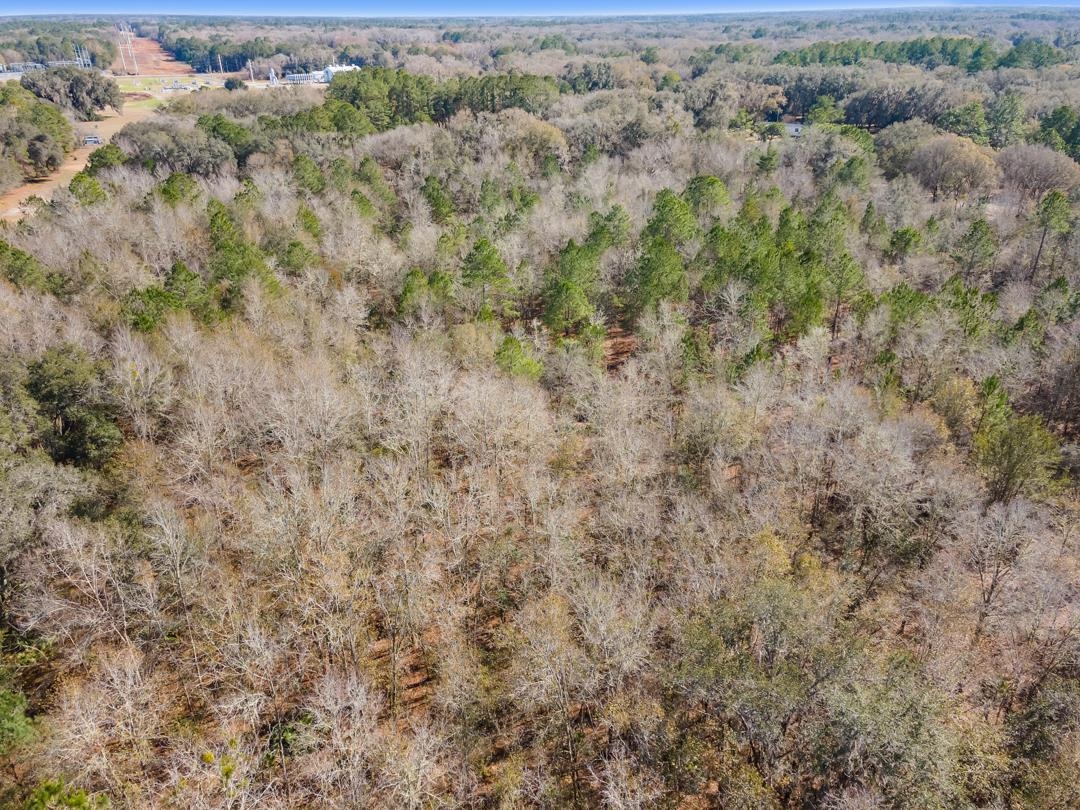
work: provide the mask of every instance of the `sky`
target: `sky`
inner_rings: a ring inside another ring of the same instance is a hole
[[[956,2],[928,0],[727,0],[721,3],[702,0],[537,0],[373,0],[206,0],[11,0],[0,0],[0,15],[87,14],[122,14],[141,15],[164,14],[282,16],[415,17],[532,15],[536,16],[657,14],[790,11],[856,8],[861,9],[969,5],[1018,5],[1067,6],[1080,5],[1080,0],[1070,2],[978,1]]]

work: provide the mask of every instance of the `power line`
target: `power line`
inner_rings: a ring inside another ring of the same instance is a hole
[[[125,73],[139,74],[138,64],[133,45],[134,34],[128,23],[117,23],[117,34],[118,48],[124,68]],[[131,67],[129,68],[129,58]]]

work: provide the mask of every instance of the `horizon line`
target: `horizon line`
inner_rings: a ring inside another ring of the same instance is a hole
[[[120,11],[100,10],[57,11],[41,13],[27,12],[0,15],[0,20],[59,18],[89,18],[94,17],[226,19],[242,18],[247,19],[378,20],[453,20],[519,19],[542,20],[603,18],[608,19],[644,19],[651,18],[728,16],[740,14],[758,16],[796,12],[879,11],[957,8],[999,10],[1014,8],[1029,10],[1045,9],[1059,11],[1080,9],[1080,5],[1067,2],[1054,3],[1036,2],[988,2],[980,0],[915,0],[908,2],[893,0],[878,5],[861,1],[802,5],[796,2],[769,8],[757,8],[749,6],[704,10],[596,11],[540,13],[536,12],[505,13],[499,12],[464,13],[349,13],[319,13],[295,14],[286,12],[260,13],[249,11],[223,12],[155,11]]]

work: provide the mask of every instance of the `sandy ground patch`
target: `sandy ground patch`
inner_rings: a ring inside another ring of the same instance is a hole
[[[61,169],[43,180],[27,183],[0,196],[0,220],[17,220],[23,215],[22,206],[30,197],[35,196],[48,200],[56,189],[69,183],[74,176],[85,167],[91,154],[98,146],[81,146],[82,136],[92,134],[99,135],[105,143],[126,124],[147,118],[154,112],[153,107],[137,104],[124,104],[123,114],[104,116],[101,121],[80,123],[76,124],[76,131],[80,145],[68,158]]]

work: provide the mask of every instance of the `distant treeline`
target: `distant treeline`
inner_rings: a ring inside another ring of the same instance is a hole
[[[797,66],[823,65],[832,66],[856,65],[870,59],[888,63],[914,65],[930,69],[945,65],[961,68],[973,72],[1001,67],[1024,67],[1037,68],[1063,63],[1067,56],[1062,50],[1037,38],[1029,37],[1017,39],[1011,47],[1003,51],[993,40],[965,37],[937,37],[897,41],[872,41],[861,39],[816,43],[799,49],[779,51],[771,60],[774,64]],[[695,54],[690,61],[694,74],[699,76],[713,61],[744,62],[769,62],[765,49],[756,45],[735,45],[725,43]]]
[[[177,36],[162,26],[154,28],[137,27],[138,34],[155,38],[163,48],[178,60],[189,63],[198,71],[238,71],[245,68],[249,60],[261,60],[276,56],[287,56],[291,67],[300,72],[321,69],[330,61],[345,64],[366,65],[372,61],[371,50],[361,51],[349,44],[339,48],[332,48],[308,41],[304,42],[273,41],[262,36],[239,42],[217,38],[209,40],[191,36]]]
[[[50,61],[75,60],[75,45],[86,47],[94,67],[108,68],[117,54],[115,44],[106,31],[90,31],[73,23],[49,25],[36,20],[30,29],[19,20],[6,24],[0,24],[0,54],[19,54],[21,61],[46,63]],[[17,61],[8,57],[0,56],[0,62]]]
[[[217,38],[207,39],[191,36],[176,36],[163,27],[153,28],[137,28],[140,35],[154,37],[173,57],[190,64],[198,71],[238,71],[244,69],[249,60],[262,60],[277,56],[286,57],[289,67],[299,72],[321,69],[329,62],[362,66],[387,66],[390,58],[396,58],[403,53],[417,54],[429,51],[418,45],[403,46],[398,44],[383,43],[374,47],[351,44],[333,47],[310,41],[275,41],[263,36],[239,42]],[[578,53],[577,46],[564,35],[551,35],[535,41],[534,45],[538,50],[561,49],[568,54]],[[441,38],[442,43],[456,44],[474,38],[477,34],[461,31],[446,31]],[[491,50],[491,56],[496,57],[520,49],[514,46],[504,45]]]
[[[177,37],[169,34],[163,27],[158,34],[157,38],[162,47],[178,60],[189,63],[198,70],[216,70],[223,66],[226,70],[241,70],[249,60],[267,58],[278,53],[288,53],[287,46],[275,44],[264,37],[257,37],[251,40],[239,42],[217,40],[213,41],[192,37]]]

